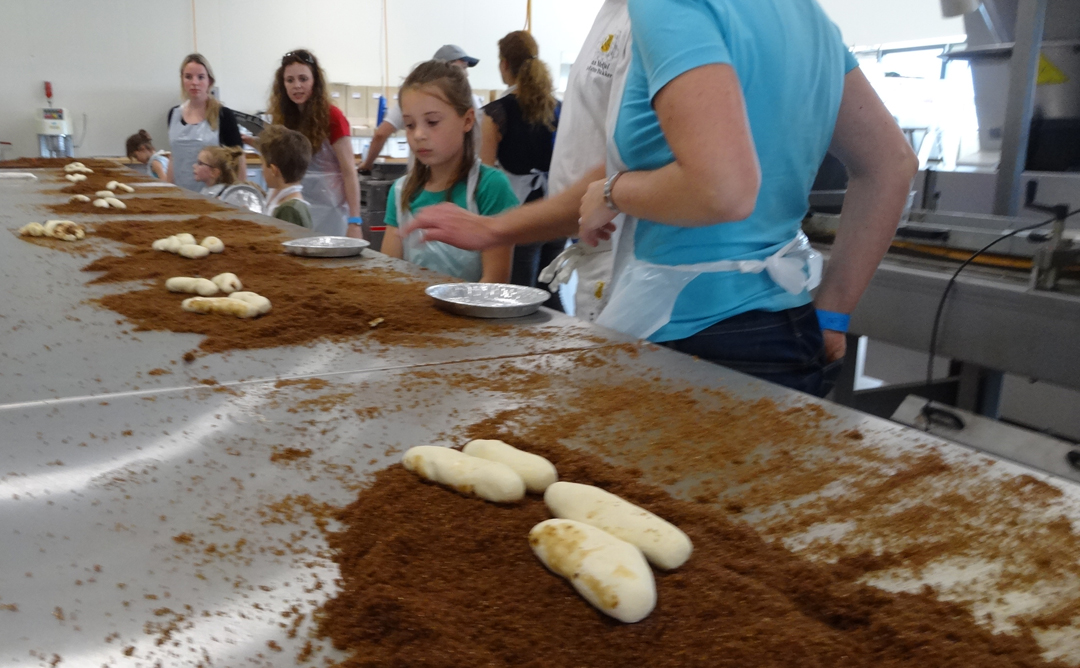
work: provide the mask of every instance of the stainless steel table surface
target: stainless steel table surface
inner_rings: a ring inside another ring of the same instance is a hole
[[[998,481],[1023,473],[1059,489],[1062,497],[1043,513],[1080,523],[1080,487],[1007,462],[979,468],[988,457],[903,427],[650,345],[627,351],[623,338],[548,312],[523,322],[522,328],[550,327],[560,335],[553,340],[529,338],[486,341],[455,350],[393,350],[375,356],[329,345],[207,356],[189,373],[156,378],[145,374],[193,346],[198,337],[167,333],[123,333],[115,315],[80,303],[95,294],[77,268],[87,261],[11,238],[0,241],[0,269],[9,288],[0,299],[3,333],[0,343],[0,563],[0,666],[74,665],[85,666],[290,665],[309,638],[311,614],[334,590],[335,570],[315,520],[305,509],[314,503],[347,504],[373,473],[399,460],[402,450],[420,443],[461,444],[464,429],[504,409],[530,405],[556,415],[574,410],[575,391],[598,378],[621,387],[684,386],[698,401],[673,419],[695,420],[728,403],[770,399],[784,406],[815,406],[830,416],[827,429],[837,434],[860,430],[851,447],[871,454],[884,470],[906,455],[934,452],[948,462],[974,466],[972,475],[994,490]],[[677,480],[666,480],[664,459],[641,463],[654,435],[644,431],[603,454],[612,462],[640,465],[645,479],[688,497],[703,477],[739,486],[737,467],[702,468]],[[1076,596],[1080,583],[1069,582],[1026,598],[971,604],[1004,629],[1015,611],[1049,608]],[[914,579],[885,574],[873,582],[889,589],[917,590],[924,581],[940,585],[944,596],[962,600],[978,582],[951,591],[959,571],[940,568]],[[541,396],[522,393],[508,383],[468,385],[461,378],[501,377],[506,366],[545,373],[551,384]],[[13,228],[35,213],[35,198],[0,185],[0,227]],[[1039,637],[1051,654],[1080,662],[1080,633],[1074,625]],[[855,529],[839,522],[782,537],[793,550],[811,553],[814,534],[829,534],[846,541]],[[748,512],[742,519],[765,530],[780,512],[798,512],[777,507]],[[807,449],[826,470],[835,464],[826,447]],[[837,479],[828,494],[854,494],[851,480]],[[334,655],[327,641],[316,641],[315,663]],[[581,362],[581,354],[603,355],[610,361],[601,368]],[[36,299],[11,286],[23,274],[35,279],[16,283],[39,293]],[[59,347],[55,358],[33,349],[51,341]],[[319,383],[281,384],[275,378],[317,378]],[[753,454],[764,457],[774,448],[765,440]],[[568,447],[590,449],[589,441],[565,441]],[[220,386],[195,384],[211,374]],[[361,271],[375,256],[354,261]],[[998,563],[974,564],[992,572]]]
[[[91,299],[131,289],[131,284],[85,285],[96,275],[79,271],[95,257],[121,245],[96,242],[102,249],[87,257],[27,243],[7,234],[0,236],[0,283],[9,287],[0,298],[0,404],[189,386],[211,375],[218,381],[275,378],[318,373],[427,364],[599,345],[596,332],[576,319],[548,310],[514,320],[516,335],[495,337],[466,336],[467,346],[393,349],[358,339],[356,345],[322,342],[301,346],[235,351],[202,357],[191,365],[180,363],[181,357],[200,343],[201,335],[151,331],[132,333],[121,316],[87,302]],[[57,201],[58,197],[41,194],[42,185],[31,182],[0,183],[0,230],[13,231],[29,221],[57,217],[42,210],[39,205]],[[376,266],[391,266],[403,272],[417,274],[411,266],[366,249],[360,257],[334,260],[304,259],[305,264],[333,267],[354,267],[358,272]],[[276,226],[292,236],[310,235],[304,228],[237,210],[212,215],[223,218],[239,218]],[[111,216],[107,219],[171,220],[188,216]],[[106,218],[88,215],[70,218],[91,224]],[[147,372],[162,367],[174,373],[152,376]]]

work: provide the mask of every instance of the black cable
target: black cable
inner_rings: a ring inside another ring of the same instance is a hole
[[[975,252],[960,265],[949,280],[938,303],[934,319],[930,342],[926,381],[927,387],[933,383],[933,366],[940,323],[941,318],[946,300],[959,274],[979,256],[998,243],[1021,232],[1032,230],[1052,223],[1058,220],[1056,216],[1038,223],[1015,229],[1001,236]],[[1064,220],[1080,213],[1080,208],[1065,214]]]

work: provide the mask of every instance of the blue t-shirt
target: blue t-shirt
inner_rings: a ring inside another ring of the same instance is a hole
[[[628,0],[633,36],[632,59],[614,136],[615,145],[629,170],[653,170],[675,161],[652,107],[653,98],[664,86],[683,73],[708,64],[730,64],[739,77],[763,177],[754,213],[745,220],[695,228],[679,227],[639,220],[634,240],[636,257],[655,264],[674,265],[726,260],[763,259],[780,249],[796,235],[808,207],[808,196],[816,174],[830,144],[842,96],[844,75],[858,64],[843,43],[839,31],[814,0]],[[649,338],[658,342],[686,338],[726,318],[751,310],[779,311],[809,303],[810,294],[789,295],[763,272],[759,274],[722,273],[701,275],[691,282],[676,299],[671,321]]]

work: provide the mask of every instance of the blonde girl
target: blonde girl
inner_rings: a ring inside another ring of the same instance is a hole
[[[460,249],[441,242],[424,242],[420,231],[404,239],[396,232],[425,207],[459,207],[481,215],[495,215],[519,204],[505,175],[497,169],[481,164],[475,151],[476,114],[473,106],[471,90],[465,72],[450,63],[432,60],[421,64],[408,76],[400,90],[400,101],[409,146],[416,159],[413,168],[393,185],[389,194],[385,221],[388,228],[382,249],[385,254],[467,281],[475,282],[504,283],[509,279],[513,247],[507,245],[480,252]]]

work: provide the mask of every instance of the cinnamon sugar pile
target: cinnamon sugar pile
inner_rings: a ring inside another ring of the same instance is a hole
[[[281,251],[282,234],[275,228],[242,220],[201,217],[178,221],[122,221],[97,224],[93,235],[126,243],[126,254],[100,258],[83,269],[89,272],[104,272],[91,283],[147,281],[150,286],[101,298],[100,304],[129,318],[139,330],[161,330],[198,333],[206,336],[199,349],[205,352],[301,345],[321,339],[422,347],[463,345],[460,336],[467,333],[488,337],[509,335],[514,326],[450,315],[435,308],[423,290],[429,283],[391,269],[373,267],[356,269],[321,267],[318,260],[300,260]],[[172,276],[198,276],[209,278],[224,272],[236,273],[246,289],[271,299],[272,311],[252,321],[182,312],[179,304],[187,295],[169,293],[163,283]],[[222,238],[226,251],[196,261],[150,248],[153,240],[187,231],[199,238],[212,235]],[[368,325],[375,317],[384,319],[377,329]]]
[[[656,572],[659,599],[655,611],[642,622],[628,626],[609,619],[586,604],[564,580],[548,572],[529,550],[527,531],[550,515],[538,496],[508,507],[467,498],[421,480],[397,465],[376,474],[374,483],[336,516],[346,527],[328,538],[342,573],[341,591],[323,607],[319,628],[338,648],[352,651],[342,666],[589,666],[756,667],[763,666],[894,667],[977,666],[981,668],[1062,666],[1040,659],[1040,649],[1029,634],[995,635],[984,629],[962,607],[937,600],[929,590],[916,594],[893,594],[858,583],[860,570],[841,565],[814,564],[760,538],[752,528],[731,522],[723,512],[707,505],[674,499],[661,489],[640,482],[636,471],[612,466],[596,458],[543,440],[516,443],[553,461],[564,479],[597,484],[674,522],[692,538],[695,550],[687,564],[671,573]]]

